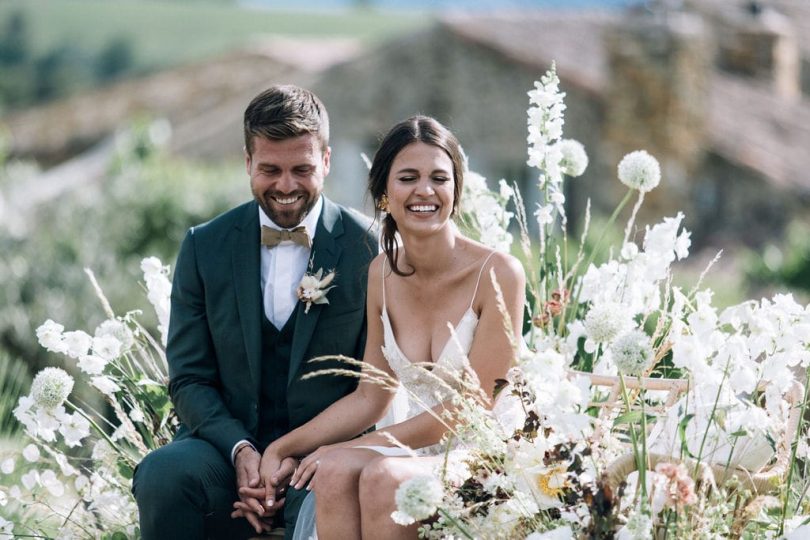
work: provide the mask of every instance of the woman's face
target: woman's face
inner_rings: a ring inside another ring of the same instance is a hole
[[[430,232],[447,225],[452,214],[454,199],[454,182],[452,161],[442,148],[416,141],[404,147],[394,159],[389,173],[386,190],[389,201],[389,211],[401,232]]]

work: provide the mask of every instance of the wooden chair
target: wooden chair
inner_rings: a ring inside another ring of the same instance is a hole
[[[723,484],[735,477],[742,487],[751,491],[756,495],[763,495],[777,490],[788,469],[791,455],[791,445],[799,425],[804,388],[802,384],[794,382],[786,394],[786,399],[791,407],[784,433],[778,442],[774,461],[759,471],[751,471],[741,467],[720,464],[698,463],[693,459],[688,458],[680,460],[672,456],[653,453],[647,455],[648,469],[654,469],[657,464],[663,462],[683,462],[694,477],[706,477],[710,469],[716,483]],[[667,391],[667,396],[662,406],[653,408],[652,412],[663,413],[673,406],[689,387],[689,381],[685,379],[671,379],[636,377],[624,377],[624,385],[627,392],[635,393],[642,389],[648,390]],[[588,376],[592,385],[610,389],[606,401],[594,402],[590,405],[602,408],[602,415],[616,415],[621,409],[621,382],[620,377],[573,371],[572,375]],[[616,487],[632,472],[638,470],[634,452],[630,451],[611,462],[606,471],[609,485]],[[759,389],[763,390],[767,383],[763,383]]]

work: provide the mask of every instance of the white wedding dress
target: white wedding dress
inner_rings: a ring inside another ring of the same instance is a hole
[[[415,363],[406,357],[397,343],[387,310],[385,288],[386,259],[383,264],[382,291],[383,295],[382,320],[384,335],[383,354],[400,383],[400,387],[385,417],[376,424],[378,428],[402,422],[419,414],[450,397],[450,392],[446,386],[457,387],[457,377],[463,373],[479,320],[473,306],[484,268],[494,254],[493,250],[481,266],[469,306],[453,329],[449,339],[435,363]],[[300,508],[293,540],[304,540],[317,539],[314,514],[315,495],[310,492]],[[359,446],[356,448],[366,448],[388,456],[406,456],[411,454],[407,450],[393,446]],[[421,456],[439,455],[445,451],[441,443],[415,450]]]

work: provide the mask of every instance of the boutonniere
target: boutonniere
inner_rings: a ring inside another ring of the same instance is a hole
[[[322,268],[315,273],[306,273],[302,278],[297,290],[297,295],[299,299],[306,304],[305,312],[307,314],[312,304],[329,304],[326,294],[336,285],[330,285],[336,276],[335,271],[331,271],[324,277]]]

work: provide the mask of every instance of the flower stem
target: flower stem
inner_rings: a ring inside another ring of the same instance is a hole
[[[779,536],[783,535],[785,522],[787,515],[788,505],[790,497],[790,490],[793,478],[793,472],[796,460],[796,456],[799,439],[801,436],[808,399],[810,396],[810,370],[808,370],[805,382],[804,394],[799,417],[799,422],[791,446],[791,456],[788,467],[788,472],[785,487],[782,509],[778,531]]]

